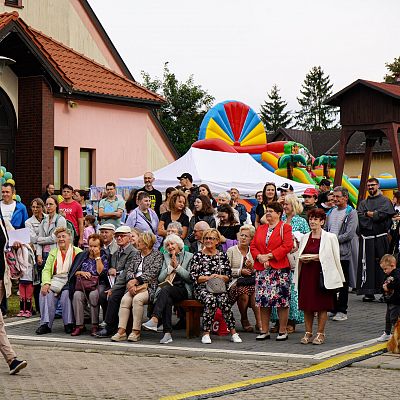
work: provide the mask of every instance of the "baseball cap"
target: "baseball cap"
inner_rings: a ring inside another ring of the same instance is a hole
[[[191,182],[193,182],[193,178],[191,174],[187,173],[183,173],[180,177],[177,177],[178,180],[184,179],[188,179]]]
[[[110,230],[115,231],[116,229],[114,225],[110,223],[106,223],[101,225],[100,225],[98,229],[101,230]]]
[[[288,183],[284,183],[279,187],[276,189],[279,191],[294,191],[293,186]]]
[[[327,186],[331,186],[331,181],[328,179],[325,178],[321,180],[318,185],[320,186],[323,185]]]
[[[313,196],[318,197],[318,191],[314,188],[307,188],[304,192],[302,196]]]
[[[118,227],[115,231],[116,236],[118,234],[131,234],[131,228],[129,226],[125,225]]]

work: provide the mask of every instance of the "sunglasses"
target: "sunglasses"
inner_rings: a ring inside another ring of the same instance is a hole
[[[218,238],[214,237],[204,237],[204,240],[210,240],[215,241],[213,240],[218,240]]]

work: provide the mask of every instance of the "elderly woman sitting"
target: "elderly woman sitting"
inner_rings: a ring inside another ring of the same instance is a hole
[[[153,247],[156,241],[156,236],[152,233],[148,231],[140,234],[137,245],[138,252],[134,254],[131,264],[127,266],[124,272],[117,277],[116,285],[120,284],[122,280],[127,290],[121,301],[119,312],[119,321],[118,332],[110,339],[113,341],[123,341],[127,339],[130,341],[136,342],[140,340],[140,333],[143,315],[144,305],[148,304],[153,301],[157,287],[158,282],[157,280],[162,266],[163,258],[161,254],[158,250],[154,250]],[[132,332],[127,338],[126,331],[127,324],[132,311],[133,317],[133,325]]]
[[[174,304],[192,297],[192,289],[189,271],[189,265],[193,255],[184,250],[184,244],[181,238],[175,234],[171,234],[166,237],[164,244],[167,251],[164,255],[164,260],[161,272],[158,278],[160,283],[156,293],[156,299],[151,319],[142,325],[145,329],[157,332],[158,321],[162,319],[164,336],[160,341],[161,344],[167,344],[172,342],[172,309]]]
[[[247,310],[250,306],[254,313],[256,321],[256,327],[258,331],[261,327],[260,316],[260,310],[255,304],[255,278],[254,261],[250,251],[250,245],[255,233],[255,229],[252,225],[244,224],[239,231],[239,240],[238,244],[228,249],[227,254],[232,270],[232,275],[234,280],[230,286],[228,294],[232,304],[237,302],[241,318],[242,329],[247,332],[252,332],[253,328],[250,323],[247,316]]]
[[[84,252],[83,258],[79,264],[75,262],[69,273],[69,283],[70,297],[72,298],[73,308],[75,317],[76,327],[70,335],[77,336],[85,331],[84,320],[84,307],[89,305],[90,309],[92,327],[91,334],[94,337],[98,330],[99,318],[99,291],[105,291],[108,267],[107,253],[102,249],[103,245],[103,238],[98,234],[91,234],[88,239],[89,249]]]
[[[217,229],[211,228],[205,231],[203,235],[204,248],[193,256],[190,269],[190,274],[194,284],[194,291],[195,297],[204,307],[202,316],[203,330],[204,332],[201,340],[203,344],[211,344],[210,333],[217,308],[220,308],[228,327],[232,335],[231,341],[235,343],[241,343],[242,341],[235,329],[235,321],[227,293],[227,285],[231,278],[231,268],[227,255],[217,250],[221,240],[221,236]]]
[[[72,333],[74,320],[72,306],[69,296],[68,283],[68,274],[74,263],[80,263],[82,258],[82,250],[72,245],[72,240],[71,231],[64,227],[59,227],[54,232],[57,243],[57,247],[51,250],[42,273],[42,286],[39,300],[41,317],[40,325],[36,331],[39,335],[51,332],[52,327],[55,316],[56,306],[59,298],[62,308],[62,317],[66,333]]]

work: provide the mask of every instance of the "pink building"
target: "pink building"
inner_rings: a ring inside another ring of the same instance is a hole
[[[0,55],[16,61],[5,67],[0,78],[0,163],[14,174],[18,192],[25,202],[42,193],[47,183],[54,182],[57,188],[67,182],[77,188],[86,188],[92,184],[103,185],[108,181],[115,181],[122,176],[136,176],[148,170],[158,169],[175,160],[177,155],[158,120],[157,109],[164,103],[163,99],[135,82],[107,36],[99,27],[99,23],[86,1],[72,1],[67,4],[64,0],[59,0],[76,19],[81,38],[90,37],[95,43],[88,39],[90,58],[28,25],[16,11],[0,14]],[[68,35],[68,41],[72,44],[82,42]],[[108,66],[93,60],[93,55]],[[36,21],[32,13],[26,17]]]

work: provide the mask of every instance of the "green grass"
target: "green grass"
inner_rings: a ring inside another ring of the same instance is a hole
[[[14,293],[7,299],[8,303],[8,310],[7,315],[10,317],[17,315],[20,310],[19,297],[15,294]]]

